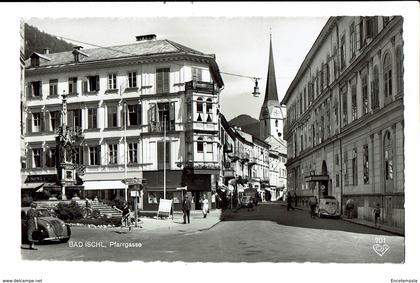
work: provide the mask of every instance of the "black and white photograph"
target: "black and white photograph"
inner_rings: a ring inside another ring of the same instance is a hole
[[[3,110],[2,124],[14,123],[4,133],[4,150],[10,142],[16,144],[4,157],[3,178],[10,179],[3,188],[4,216],[12,225],[4,224],[2,242],[8,249],[1,259],[16,263],[15,268],[0,272],[2,282],[42,282],[199,281],[205,282],[255,280],[302,282],[417,282],[419,273],[412,267],[416,260],[417,212],[416,172],[419,136],[419,79],[418,2],[325,3],[202,3],[198,2],[110,3],[76,3],[2,4],[11,13],[4,22],[15,27],[4,36],[13,39],[12,78]],[[13,191],[13,198],[7,198],[8,191]]]

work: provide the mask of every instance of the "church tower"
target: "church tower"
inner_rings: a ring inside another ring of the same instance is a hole
[[[277,90],[275,71],[273,55],[271,33],[270,35],[270,42],[269,59],[267,79],[265,93],[264,101],[261,109],[259,118],[260,122],[260,138],[263,140],[273,135],[276,138],[282,138],[283,126],[283,117],[278,97]]]

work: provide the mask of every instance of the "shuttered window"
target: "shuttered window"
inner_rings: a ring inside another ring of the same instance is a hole
[[[170,91],[169,86],[169,79],[170,69],[168,68],[161,68],[156,70],[156,88],[157,86],[156,92],[159,93],[167,93]]]
[[[157,143],[157,152],[158,170],[163,170],[164,168],[164,164],[165,148],[164,143],[165,142],[161,141]],[[170,167],[170,142],[168,141],[166,141],[166,169],[169,169]]]

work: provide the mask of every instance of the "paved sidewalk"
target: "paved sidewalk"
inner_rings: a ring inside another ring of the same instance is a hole
[[[384,231],[403,236],[405,235],[404,229],[400,229],[398,228],[385,225],[379,225],[377,228],[373,222],[367,221],[362,219],[356,218],[349,219],[345,217],[341,217],[341,220],[372,228]],[[311,210],[307,207],[305,207],[297,206],[297,207],[293,206],[293,208],[300,210],[307,211]],[[285,202],[280,202],[283,206],[287,207],[287,203]]]
[[[215,210],[211,210],[205,219],[200,211],[191,211],[189,224],[183,224],[183,213],[175,212],[172,220],[172,216],[163,219],[155,217],[139,217],[140,221],[139,225],[142,228],[132,229],[135,230],[144,231],[163,232],[167,231],[181,232],[192,233],[210,229],[218,223],[220,222],[221,210],[217,209]]]

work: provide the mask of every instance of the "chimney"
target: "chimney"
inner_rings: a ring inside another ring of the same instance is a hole
[[[141,41],[146,41],[155,40],[156,38],[156,34],[148,34],[146,35],[142,35],[136,36],[136,41],[140,42]]]
[[[79,50],[83,49],[83,46],[73,46],[73,50]]]
[[[50,49],[48,48],[44,48],[43,53],[44,54],[48,55],[49,53],[50,55]]]

